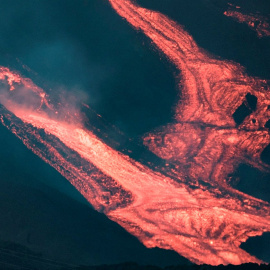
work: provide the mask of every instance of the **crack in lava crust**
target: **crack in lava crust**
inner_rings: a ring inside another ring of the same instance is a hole
[[[266,106],[270,104],[264,81],[247,77],[240,66],[230,62],[221,61],[211,58],[198,48],[191,36],[179,26],[161,14],[141,8],[129,1],[109,0],[115,10],[135,27],[142,30],[176,65],[181,71],[184,102],[179,103],[175,116],[178,123],[169,125],[156,132],[145,136],[145,142],[154,153],[178,166],[173,178],[151,169],[113,149],[84,127],[65,123],[57,118],[54,109],[44,91],[25,79],[5,68],[0,68],[0,79],[7,88],[1,97],[0,116],[1,123],[22,140],[25,145],[69,180],[95,208],[122,226],[148,247],[157,247],[174,250],[194,262],[216,265],[221,264],[239,264],[247,262],[262,262],[240,248],[240,244],[249,238],[270,230],[270,207],[268,203],[239,192],[226,184],[225,177],[234,167],[236,163],[244,160],[262,169],[269,168],[259,160],[260,151],[269,143],[269,133],[262,126],[266,121]],[[36,104],[29,109],[18,101],[22,88],[34,93]],[[243,103],[251,112],[240,124],[236,124],[232,116]],[[248,93],[257,97],[256,109],[246,101]],[[210,185],[207,191],[200,184],[199,177]],[[255,116],[258,124],[253,125],[248,121]],[[194,181],[192,189],[190,183]],[[189,180],[184,180],[187,175]]]

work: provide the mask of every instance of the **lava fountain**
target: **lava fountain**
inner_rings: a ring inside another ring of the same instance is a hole
[[[260,155],[270,140],[269,132],[263,126],[270,114],[267,109],[270,104],[267,82],[246,76],[241,66],[228,61],[221,61],[211,57],[198,47],[190,35],[180,26],[163,15],[140,7],[130,1],[120,0],[109,0],[113,8],[133,26],[146,34],[153,42],[181,71],[181,87],[183,100],[177,106],[175,116],[177,122],[145,135],[144,142],[153,153],[172,164],[174,169],[154,170],[105,144],[101,139],[83,125],[64,121],[59,116],[59,110],[44,91],[31,81],[4,67],[0,68],[1,89],[0,94],[0,121],[30,149],[64,176],[89,202],[95,209],[105,214],[135,236],[146,246],[174,250],[194,263],[221,264],[239,264],[249,262],[262,262],[240,248],[240,244],[249,238],[270,230],[270,204],[238,191],[231,187],[226,181],[229,173],[233,171],[238,163],[245,161],[262,170],[268,170],[270,166],[260,161]],[[242,119],[238,118],[240,108],[246,108],[247,115]]]

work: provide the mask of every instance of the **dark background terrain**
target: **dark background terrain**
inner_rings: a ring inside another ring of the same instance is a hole
[[[76,103],[85,102],[105,118],[108,123],[115,125],[131,138],[139,138],[145,133],[159,126],[173,121],[174,107],[180,95],[176,83],[177,70],[155,49],[144,35],[135,31],[113,11],[106,0],[24,0],[0,0],[0,65],[19,71],[49,92],[52,99],[62,93],[68,92],[72,96],[78,96]],[[0,125],[0,203],[0,254],[4,256],[7,249],[14,255],[14,250],[22,249],[19,253],[33,252],[32,256],[75,265],[86,264],[91,265],[120,263],[129,261],[160,266],[187,264],[188,261],[172,251],[145,248],[137,239],[127,233],[120,227],[92,209],[78,192],[57,172],[38,158],[7,130]],[[227,2],[222,0],[198,0],[194,1],[172,0],[137,0],[141,6],[160,11],[182,24],[200,46],[218,57],[235,61],[246,67],[248,74],[270,80],[270,37],[259,39],[253,31],[244,24],[240,24],[221,14],[228,8]],[[234,175],[239,179],[235,188],[270,202],[270,174],[260,172],[243,164]],[[270,233],[262,236],[250,239],[242,246],[249,252],[266,261],[270,261]],[[269,17],[270,10],[268,1],[252,1],[232,1],[239,6],[245,5],[246,9],[257,9]],[[29,67],[30,71],[23,69],[22,64]]]

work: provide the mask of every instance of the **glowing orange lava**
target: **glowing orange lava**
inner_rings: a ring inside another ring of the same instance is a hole
[[[260,161],[260,154],[270,141],[269,132],[263,127],[270,115],[266,108],[270,103],[265,81],[248,77],[241,66],[228,61],[222,61],[212,58],[199,48],[189,34],[182,28],[162,14],[141,8],[129,1],[121,0],[109,0],[115,10],[131,24],[145,33],[154,43],[181,71],[181,87],[183,100],[177,105],[175,117],[178,123],[169,125],[145,136],[144,141],[155,154],[175,165],[175,169],[167,172],[155,171],[106,145],[102,140],[81,125],[72,125],[59,120],[53,110],[44,91],[27,80],[5,68],[1,68],[0,78],[5,87],[1,90],[0,121],[37,155],[52,166],[71,182],[94,207],[122,226],[148,247],[157,247],[174,250],[194,263],[221,264],[239,264],[247,262],[262,262],[240,248],[240,244],[249,238],[270,230],[270,207],[268,203],[239,192],[228,185],[226,181],[227,176],[239,162],[245,161],[261,169],[267,170],[269,166]],[[18,98],[23,88],[31,89],[37,99],[36,106],[30,106],[27,99],[22,103]],[[249,113],[241,122],[236,116],[240,106],[246,106]],[[256,106],[249,101],[256,98]]]

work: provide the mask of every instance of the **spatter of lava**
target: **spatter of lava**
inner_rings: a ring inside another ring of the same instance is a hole
[[[159,13],[141,8],[127,0],[109,0],[113,8],[132,25],[146,34],[153,42],[181,71],[181,88],[183,101],[176,108],[175,118],[177,122],[145,135],[144,142],[153,153],[175,165],[173,169],[155,171],[146,166],[115,150],[82,125],[72,125],[60,120],[46,94],[31,81],[5,68],[0,68],[1,92],[0,119],[3,125],[13,132],[31,150],[61,173],[95,208],[122,226],[148,247],[157,247],[174,250],[194,263],[221,264],[239,264],[247,262],[262,262],[240,248],[240,244],[249,238],[270,230],[270,204],[235,190],[226,183],[227,176],[239,162],[247,162],[261,169],[268,170],[269,166],[260,161],[260,155],[270,140],[269,132],[263,127],[270,115],[269,109],[270,99],[266,81],[246,76],[242,67],[232,62],[215,60],[198,47],[190,35],[174,22]],[[22,105],[20,97],[22,92],[35,97],[35,106],[29,106],[29,99],[25,98]]]

